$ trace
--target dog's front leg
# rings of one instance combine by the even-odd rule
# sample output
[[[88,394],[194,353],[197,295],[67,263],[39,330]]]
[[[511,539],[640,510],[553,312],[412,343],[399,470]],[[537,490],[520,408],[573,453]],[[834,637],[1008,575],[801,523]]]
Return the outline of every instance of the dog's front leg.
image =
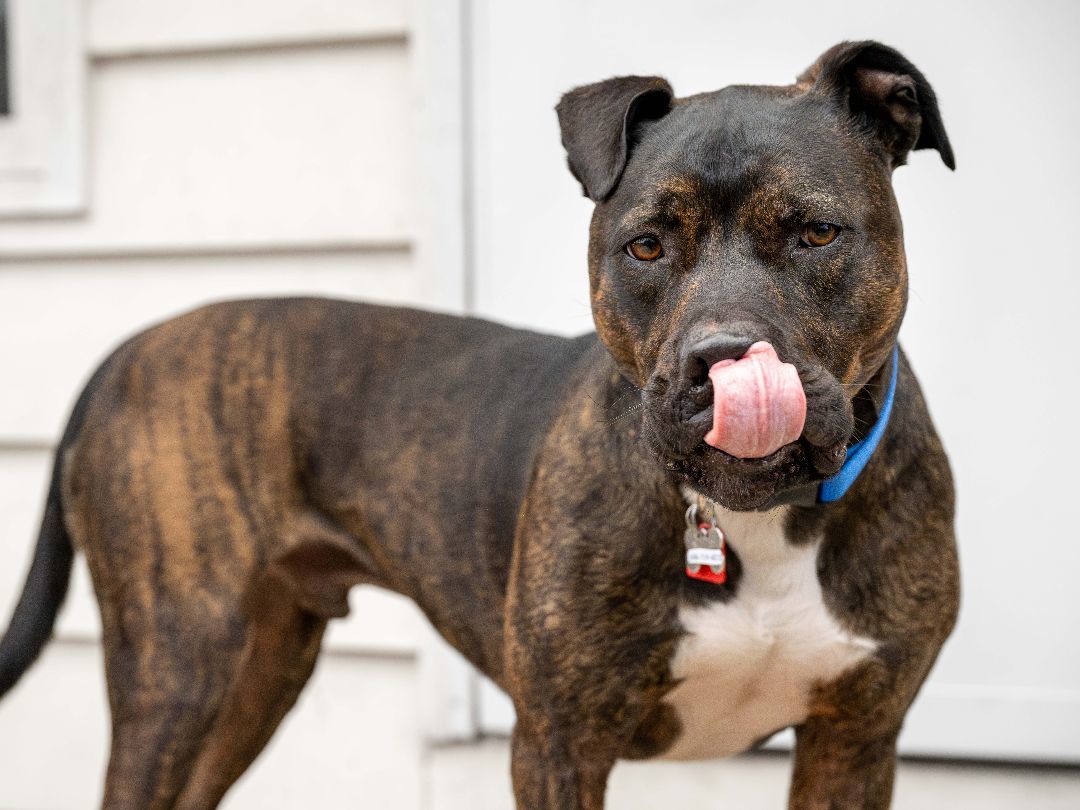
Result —
[[[670,662],[682,632],[677,613],[684,552],[682,533],[686,505],[642,442],[636,440],[631,421],[609,422],[612,369],[601,364],[555,422],[538,456],[519,520],[507,589],[502,684],[513,698],[518,720],[513,742],[513,778],[518,810],[603,810],[607,778],[617,758],[651,755],[669,743],[675,724],[658,721],[644,734],[640,729],[672,688]]]
[[[655,506],[631,513],[609,512],[603,520],[585,514],[573,500],[603,489],[603,484],[577,488],[556,502],[537,491],[524,516],[510,582],[506,628],[506,686],[514,701],[518,720],[514,735],[512,773],[518,810],[603,810],[607,778],[617,758],[649,755],[670,740],[639,734],[642,725],[670,690],[669,666],[680,632],[674,602],[664,590],[679,573],[678,537],[665,537],[660,521],[679,530],[681,514],[659,517],[663,510]]]
[[[530,573],[514,580],[507,632],[507,687],[513,697],[517,716],[512,749],[512,772],[517,810],[603,810],[607,779],[616,759],[627,754],[647,706],[654,705],[662,690],[671,641],[663,631],[644,638],[637,617],[613,616],[609,606],[617,598],[597,582],[579,590],[583,572],[589,573],[589,564],[580,558],[577,543],[564,543],[557,554],[524,552],[521,567]],[[539,577],[535,566],[552,567]]]
[[[620,757],[650,755],[649,742],[661,748],[665,741],[642,738],[638,731],[671,687],[668,668],[680,631],[674,610],[663,596],[662,583],[673,578],[665,565],[642,566],[635,550],[633,534],[613,519],[620,532],[610,537],[596,521],[566,521],[553,539],[551,510],[548,519],[527,520],[511,582],[507,626],[506,686],[514,700],[518,721],[514,734],[512,771],[518,810],[602,810],[609,771]]]
[[[797,729],[795,764],[789,803],[790,810],[886,810],[890,807],[896,763],[896,731],[868,734],[852,726],[827,718],[813,718]]]
[[[934,658],[931,650],[892,646],[886,655],[876,656],[831,685],[818,690],[812,703],[809,719],[796,728],[795,764],[790,793],[789,810],[886,810],[890,807],[896,764],[896,742],[905,715]],[[900,667],[892,661],[904,661]]]

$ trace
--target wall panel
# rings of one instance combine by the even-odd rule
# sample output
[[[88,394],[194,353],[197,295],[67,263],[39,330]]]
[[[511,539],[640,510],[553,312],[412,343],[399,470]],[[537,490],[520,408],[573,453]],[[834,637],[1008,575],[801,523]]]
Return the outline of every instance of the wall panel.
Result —
[[[0,259],[32,255],[71,255],[168,250],[172,252],[244,247],[405,244],[413,234],[413,197],[410,167],[414,127],[408,91],[409,67],[406,48],[400,42],[105,62],[91,73],[90,100],[91,142],[89,203],[86,216],[67,220],[0,223]]]

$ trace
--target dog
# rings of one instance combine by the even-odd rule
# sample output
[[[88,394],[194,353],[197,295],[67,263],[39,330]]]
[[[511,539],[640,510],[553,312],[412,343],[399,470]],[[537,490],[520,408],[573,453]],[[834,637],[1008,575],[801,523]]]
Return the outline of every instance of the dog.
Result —
[[[367,582],[413,598],[442,635],[513,698],[512,777],[519,810],[600,810],[612,765],[624,758],[706,758],[743,752],[782,728],[796,728],[791,808],[886,808],[890,805],[897,739],[905,715],[955,622],[959,597],[951,473],[914,375],[896,340],[908,297],[905,255],[891,175],[913,149],[934,149],[951,169],[955,162],[931,85],[901,53],[875,42],[844,42],[827,51],[789,87],[735,86],[678,100],[663,78],[626,76],[570,90],[556,107],[570,169],[595,205],[587,255],[596,333],[570,340],[442,314],[318,299],[253,300],[210,305],[150,329],[119,347],[92,376],[60,441],[33,564],[0,650],[0,694],[13,686],[45,644],[65,593],[74,550],[86,554],[101,612],[112,736],[103,807],[110,809],[213,808],[265,745],[313,671],[327,621],[346,614],[349,588]]]

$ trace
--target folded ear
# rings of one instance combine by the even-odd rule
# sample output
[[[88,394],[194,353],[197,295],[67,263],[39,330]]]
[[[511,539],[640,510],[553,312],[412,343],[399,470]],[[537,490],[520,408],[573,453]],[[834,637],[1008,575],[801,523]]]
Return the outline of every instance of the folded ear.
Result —
[[[920,71],[897,51],[874,41],[842,42],[823,54],[818,61],[799,77],[799,82],[829,94],[843,105],[861,128],[876,139],[893,167],[903,164],[910,149],[936,148],[947,167],[955,170],[955,159],[942,121],[933,89]]]
[[[626,76],[576,88],[565,94],[556,108],[571,172],[581,182],[585,195],[599,202],[612,193],[624,169],[632,147],[635,129],[642,121],[660,118],[669,111],[673,93],[667,81],[658,77]]]

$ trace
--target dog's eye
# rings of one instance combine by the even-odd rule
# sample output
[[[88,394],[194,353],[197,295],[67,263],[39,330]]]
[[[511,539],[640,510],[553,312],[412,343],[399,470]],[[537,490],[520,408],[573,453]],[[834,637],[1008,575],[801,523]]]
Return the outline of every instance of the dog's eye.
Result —
[[[806,247],[823,247],[831,243],[836,239],[840,232],[839,226],[825,222],[813,222],[804,227],[801,240]]]
[[[636,239],[627,244],[626,249],[627,253],[637,260],[644,261],[654,261],[663,256],[663,247],[659,240],[651,236],[644,236]]]

